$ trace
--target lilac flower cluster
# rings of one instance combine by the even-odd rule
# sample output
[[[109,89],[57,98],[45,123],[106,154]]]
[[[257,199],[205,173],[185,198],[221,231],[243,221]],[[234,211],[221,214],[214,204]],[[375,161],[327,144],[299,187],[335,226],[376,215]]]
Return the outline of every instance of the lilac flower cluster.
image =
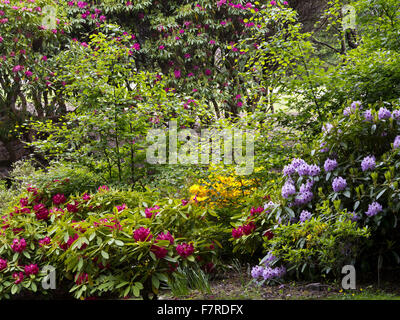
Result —
[[[313,198],[314,194],[310,191],[306,191],[302,193],[300,193],[298,194],[295,199],[294,204],[295,205],[297,206],[304,205],[310,202]]]
[[[323,125],[322,130],[324,133],[325,134],[329,134],[332,129],[333,129],[333,125],[329,123],[325,123],[327,124]]]
[[[349,214],[351,214],[351,218],[349,219],[353,222],[355,222],[359,220],[360,218],[356,213],[352,212]]]
[[[393,148],[395,149],[400,148],[400,136],[396,136],[396,137],[393,144]]]
[[[359,101],[354,101],[351,105],[350,107],[346,107],[343,112],[344,115],[347,116],[348,116],[356,111],[359,106],[361,110],[362,109],[361,106],[361,102]]]
[[[382,211],[382,206],[377,202],[373,202],[373,203],[369,205],[368,210],[365,214],[370,217],[374,216],[380,212]]]
[[[365,114],[363,114],[366,121],[371,122],[373,121],[373,117],[372,112],[371,110],[368,110],[363,113]]]
[[[300,187],[300,193],[309,192],[311,192],[312,188],[314,184],[314,181],[312,180],[307,180],[307,181],[304,185],[304,182]]]
[[[326,142],[322,142],[320,145],[321,149],[322,148],[320,151],[321,153],[325,153],[329,151],[329,148],[325,147],[326,146]]]
[[[260,266],[256,266],[252,268],[251,274],[254,279],[257,279],[262,277],[264,280],[270,280],[274,278],[279,278],[283,277],[286,273],[286,269],[284,266],[273,268],[268,266],[264,268],[265,267]]]
[[[263,260],[261,265],[253,267],[251,271],[251,276],[255,279],[261,278],[261,277],[265,280],[269,280],[275,278],[280,278],[284,276],[286,272],[286,268],[284,266],[273,268],[269,265],[272,261],[276,260],[276,258],[270,251]]]
[[[300,190],[299,194],[295,197],[294,204],[294,205],[298,206],[299,205],[303,205],[308,203],[312,200],[314,195],[313,196],[312,190],[311,192],[314,182],[315,181],[309,180],[304,184],[304,183],[300,186]]]
[[[297,172],[300,176],[310,176],[314,177],[319,175],[321,170],[320,170],[319,166],[315,165],[311,165],[307,164],[303,159],[300,159],[296,158],[292,160],[291,164],[285,166],[283,170],[284,177],[285,176],[290,176]]]
[[[300,215],[300,221],[301,223],[305,222],[305,221],[310,219],[312,215],[309,211],[303,210]]]
[[[347,181],[343,178],[339,176],[334,179],[332,183],[332,187],[335,192],[339,192],[344,190],[347,186]]]
[[[383,120],[391,118],[391,116],[392,116],[390,111],[384,107],[381,107],[378,112],[378,116],[379,120]]]
[[[331,160],[333,159],[327,159],[324,164],[324,168],[326,172],[328,172],[332,171],[336,168],[338,164],[336,160],[335,159]]]
[[[392,113],[392,115],[393,119],[399,121],[400,119],[400,110],[394,110]]]
[[[362,160],[361,165],[362,171],[373,170],[374,170],[376,165],[375,158],[374,156],[367,156]]]
[[[286,181],[282,188],[281,193],[283,198],[287,199],[290,196],[295,194],[296,192],[296,190],[295,185],[294,185],[292,180],[287,180],[289,181]]]

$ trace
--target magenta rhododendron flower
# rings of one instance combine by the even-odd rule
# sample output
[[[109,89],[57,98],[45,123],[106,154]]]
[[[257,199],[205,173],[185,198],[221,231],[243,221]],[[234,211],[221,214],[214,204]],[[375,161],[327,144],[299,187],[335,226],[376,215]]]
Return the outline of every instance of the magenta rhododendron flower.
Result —
[[[194,253],[194,247],[192,243],[188,244],[186,243],[185,243],[178,245],[176,248],[177,253],[183,258],[186,258]]]
[[[165,232],[167,233],[161,233],[157,236],[156,240],[166,240],[170,241],[170,244],[173,244],[174,243],[174,239],[172,235],[171,235],[169,231]]]
[[[110,189],[108,186],[104,185],[102,187],[101,185],[98,189],[99,192],[104,191],[109,191]]]
[[[75,284],[80,285],[88,282],[88,274],[86,273],[81,273],[76,276]]]
[[[126,204],[121,205],[123,206],[116,206],[116,207],[119,213],[120,212],[124,210],[128,208],[127,207]]]
[[[24,278],[24,276],[23,272],[19,272],[17,273],[13,273],[12,276],[15,280],[15,282],[13,283],[18,284],[22,282]]]
[[[45,205],[41,203],[36,205],[33,208],[34,211],[37,219],[40,220],[45,220],[47,219],[49,215],[49,211],[48,210],[45,206]]]
[[[11,71],[15,73],[20,71],[24,69],[25,68],[21,65],[17,65],[12,69],[13,70]]]
[[[39,240],[38,243],[39,241],[39,246],[41,247],[45,245],[49,245],[51,242],[51,238],[47,236],[44,238]]]
[[[3,259],[0,258],[0,271],[5,270],[3,269],[7,268],[7,260]]]
[[[250,216],[254,216],[256,214],[262,213],[264,211],[264,207],[263,206],[257,207],[259,208],[252,207],[250,211]]]
[[[20,201],[19,200],[21,206],[24,207],[28,206],[29,202],[27,197],[23,198],[21,198]]]
[[[66,243],[62,244],[59,245],[60,248],[64,250],[67,250],[79,237],[79,235],[78,234],[74,234],[74,236],[70,236],[67,241]],[[86,248],[86,244],[84,244],[81,248],[82,250],[84,245]]]
[[[150,208],[146,208],[145,211],[146,218],[152,218],[152,217],[157,215],[159,212],[160,207],[156,205],[156,206]]]
[[[157,259],[162,259],[167,255],[168,251],[169,250],[164,247],[156,246],[157,245],[152,245],[151,248],[151,250],[155,255]]]
[[[241,227],[236,228],[232,229],[232,236],[234,239],[238,239],[242,237],[243,235],[243,228]]]
[[[269,231],[266,231],[263,235],[263,237],[265,237],[269,240],[271,240],[274,236],[273,232],[272,232],[268,230]]]
[[[89,194],[85,193],[82,197],[82,198],[84,201],[88,201],[92,198],[91,197]]]
[[[181,71],[177,69],[177,70],[174,71],[175,78],[177,78],[177,79],[181,77]]]
[[[136,241],[142,241],[140,242],[149,241],[153,238],[152,237],[150,230],[148,228],[140,227],[140,228],[135,230],[133,234],[133,236]]]
[[[248,235],[252,233],[256,228],[256,227],[253,221],[252,220],[249,224],[243,225],[242,230],[244,235]]]
[[[66,202],[66,198],[64,194],[58,194],[54,195],[52,199],[54,204],[57,205],[58,205],[62,204]]]

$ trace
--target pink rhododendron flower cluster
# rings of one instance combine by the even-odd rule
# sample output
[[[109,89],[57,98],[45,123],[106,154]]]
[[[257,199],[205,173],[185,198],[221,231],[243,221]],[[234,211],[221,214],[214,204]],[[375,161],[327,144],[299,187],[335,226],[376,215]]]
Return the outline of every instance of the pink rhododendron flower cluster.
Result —
[[[53,204],[58,205],[62,204],[66,202],[66,198],[64,194],[57,194],[53,196],[52,201],[53,199]]]
[[[41,204],[34,205],[33,209],[35,213],[37,219],[40,220],[44,220],[48,219],[49,214],[49,210],[45,207],[45,205],[41,203]]]
[[[27,276],[32,275],[38,274],[39,270],[38,266],[36,265],[38,264],[29,264],[31,265],[26,265],[24,268],[25,273]]]
[[[160,207],[156,205],[156,206],[150,208],[146,208],[145,211],[146,218],[152,218],[152,217],[157,215],[159,212]]]
[[[135,230],[133,234],[134,239],[137,241],[142,241],[140,242],[149,241],[153,238],[151,237],[153,237],[149,229],[148,228],[140,227],[140,228]]]
[[[51,242],[51,238],[47,236],[44,238],[39,240],[38,242],[40,247],[47,245],[49,245]]]

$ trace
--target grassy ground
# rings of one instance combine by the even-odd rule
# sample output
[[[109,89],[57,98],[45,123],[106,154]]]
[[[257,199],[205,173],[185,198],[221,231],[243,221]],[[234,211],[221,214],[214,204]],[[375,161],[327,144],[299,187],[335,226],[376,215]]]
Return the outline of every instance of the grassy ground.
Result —
[[[318,283],[292,282],[270,286],[259,287],[252,283],[250,277],[244,273],[231,272],[218,279],[212,280],[210,284],[212,293],[202,293],[194,290],[189,296],[173,297],[169,291],[162,292],[158,299],[168,300],[172,299],[191,300],[400,300],[400,287],[394,287],[389,283],[384,284],[384,289],[377,289],[375,285],[366,284],[358,286],[356,290],[342,290],[339,285]]]

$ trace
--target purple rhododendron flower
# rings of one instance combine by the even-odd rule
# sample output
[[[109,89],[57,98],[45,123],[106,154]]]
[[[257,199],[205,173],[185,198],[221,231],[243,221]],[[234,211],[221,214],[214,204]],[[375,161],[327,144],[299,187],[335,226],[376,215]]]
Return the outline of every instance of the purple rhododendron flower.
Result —
[[[313,198],[313,193],[309,191],[303,191],[305,192],[300,192],[296,197],[294,203],[294,205],[298,206],[299,205],[303,205],[309,203]]]
[[[296,168],[291,164],[284,166],[283,171],[283,175],[285,176],[289,176],[295,173],[296,172]]]
[[[400,136],[396,136],[396,137],[393,144],[393,148],[395,149],[400,148]]]
[[[252,268],[251,272],[251,276],[255,279],[260,278],[258,277],[262,277],[264,269],[264,268],[260,266],[256,266]]]
[[[366,215],[370,217],[374,216],[380,212],[382,211],[382,206],[377,202],[373,202],[373,203],[369,205],[368,210],[366,213]]]
[[[287,199],[290,196],[296,193],[296,189],[295,186],[291,180],[290,180],[286,182],[285,183],[282,188],[281,193],[283,198]]]
[[[385,107],[381,107],[378,112],[378,116],[379,120],[382,120],[391,118],[391,112],[387,109]]]
[[[310,219],[312,215],[309,211],[305,210],[303,210],[300,215],[300,221],[301,223],[305,222],[305,221]]]
[[[364,116],[365,120],[371,122],[373,121],[373,117],[372,112],[371,110],[368,110],[364,112]]]
[[[299,175],[301,176],[305,176],[309,175],[310,171],[309,169],[310,169],[308,164],[306,163],[304,163],[299,166],[298,166],[296,170]]]
[[[292,165],[296,170],[300,165],[305,164],[307,163],[303,160],[304,159],[295,158],[292,160],[291,166]]]
[[[309,168],[309,175],[313,177],[317,176],[319,175],[321,170],[319,166],[315,165],[310,165]]]
[[[329,134],[332,129],[333,129],[333,125],[329,123],[325,123],[327,124],[323,125],[322,130],[325,134]]]
[[[394,110],[392,113],[392,115],[393,119],[398,120],[400,120],[400,110]]]
[[[311,192],[312,187],[314,183],[314,181],[312,180],[307,180],[307,181],[304,185],[304,182],[300,187],[300,193]]]
[[[337,161],[334,159],[327,159],[324,164],[324,169],[327,173],[328,172],[332,171],[336,169],[338,164],[337,165]]]

